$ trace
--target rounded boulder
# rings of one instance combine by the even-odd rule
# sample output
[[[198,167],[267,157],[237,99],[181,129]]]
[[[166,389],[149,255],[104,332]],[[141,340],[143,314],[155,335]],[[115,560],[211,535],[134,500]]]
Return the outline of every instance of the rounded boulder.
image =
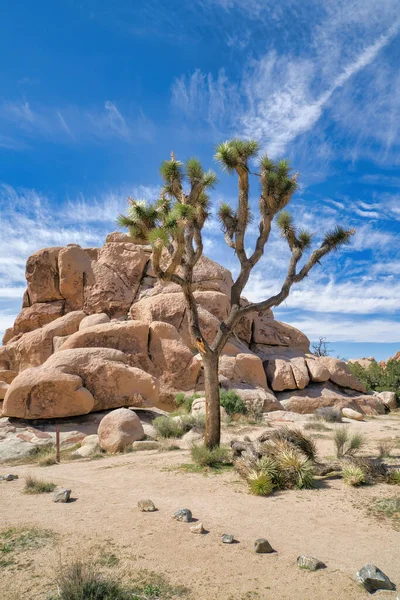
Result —
[[[102,449],[111,453],[115,453],[123,451],[135,441],[143,439],[144,435],[144,430],[139,418],[135,412],[125,408],[120,408],[107,414],[101,421],[98,428],[99,444]]]

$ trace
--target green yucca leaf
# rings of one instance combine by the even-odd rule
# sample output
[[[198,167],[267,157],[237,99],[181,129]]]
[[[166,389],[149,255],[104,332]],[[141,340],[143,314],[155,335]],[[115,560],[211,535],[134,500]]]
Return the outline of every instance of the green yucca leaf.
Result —
[[[186,161],[185,168],[186,174],[189,180],[193,183],[196,181],[202,181],[203,179],[204,171],[200,162],[197,158],[191,158]]]
[[[210,170],[204,174],[203,179],[203,183],[205,188],[208,188],[213,189],[217,183],[218,181],[217,175],[212,171]]]
[[[117,225],[123,228],[128,228],[132,226],[132,218],[131,220],[128,216],[121,214],[119,214],[117,218]]]
[[[191,220],[194,216],[194,211],[195,213],[193,206],[186,204],[176,203],[173,210],[171,212],[171,216],[177,219],[177,220],[184,219]]]
[[[309,248],[311,244],[313,235],[311,234],[307,231],[303,229],[303,230],[300,231],[298,235],[298,239],[300,243],[302,249],[304,250]]]
[[[170,183],[177,180],[180,181],[183,179],[183,166],[180,161],[172,160],[166,160],[161,164],[160,171],[161,175],[166,182]]]
[[[281,211],[277,217],[277,224],[280,230],[282,235],[286,237],[290,234],[295,234],[295,229],[293,223],[293,217],[289,212],[285,211]]]
[[[151,230],[148,235],[150,243],[154,246],[168,246],[170,242],[170,240],[169,236],[167,232],[164,228],[156,228],[152,230]]]
[[[235,219],[235,213],[231,206],[227,203],[221,203],[221,204],[218,211],[218,219],[223,223],[225,223],[227,219],[231,219],[231,220]]]
[[[215,159],[219,162],[223,170],[228,173],[232,173],[238,163],[238,159],[237,154],[230,144],[231,142],[227,141],[220,144],[216,147]]]
[[[352,236],[355,232],[355,229],[350,230],[346,230],[341,226],[337,225],[333,230],[326,233],[323,239],[322,245],[327,246],[332,250],[338,249],[340,246],[349,244]]]
[[[274,162],[266,155],[265,155],[261,157],[260,162],[260,167],[262,171],[271,171],[274,167]]]

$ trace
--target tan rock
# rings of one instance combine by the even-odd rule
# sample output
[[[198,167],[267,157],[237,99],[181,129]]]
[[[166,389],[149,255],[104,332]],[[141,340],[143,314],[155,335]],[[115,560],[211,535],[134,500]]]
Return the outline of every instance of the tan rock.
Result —
[[[330,371],[330,380],[342,387],[349,388],[366,394],[366,388],[359,379],[350,372],[345,362],[335,358],[329,357],[321,357],[320,360],[325,367]]]
[[[297,388],[300,389],[304,389],[308,384],[310,380],[309,374],[306,363],[305,359],[301,357],[298,357],[290,359],[290,363]]]
[[[58,261],[59,265],[60,283],[60,292],[65,299],[67,304],[68,310],[82,310],[84,306],[84,292],[85,284],[89,285],[93,283],[91,259],[87,252],[79,246],[68,246],[60,250]]]
[[[234,379],[240,382],[248,383],[256,387],[267,388],[267,380],[262,361],[259,357],[251,353],[240,353],[235,356]]]
[[[16,377],[10,385],[5,397],[3,407],[3,416],[15,417],[29,419],[66,417],[85,414],[91,411],[94,405],[94,399],[90,392],[82,386],[82,379],[75,375],[66,374],[57,369],[34,368],[26,369]]]
[[[280,391],[296,389],[297,387],[293,374],[290,361],[283,358],[278,358],[267,361],[266,373],[270,387],[275,391]]]
[[[77,332],[70,336],[68,340],[62,345],[58,351],[76,348],[88,348],[92,347],[101,348],[112,348],[123,352],[127,355],[129,364],[147,370],[152,369],[152,365],[148,357],[148,347],[149,327],[147,323],[138,321],[128,321],[124,322],[115,322],[96,325]]]
[[[233,281],[230,271],[212,260],[205,256],[202,256],[194,268],[193,279],[196,290],[214,290],[222,293],[229,297]]]
[[[198,446],[203,444],[204,438],[204,433],[201,429],[193,428],[185,434],[182,437],[179,442],[179,447],[183,449],[190,449],[194,445]]]
[[[347,418],[352,419],[350,420],[363,421],[364,419],[364,415],[359,412],[353,409],[348,407],[344,407],[342,410],[342,415]]]
[[[206,415],[206,401],[205,397],[195,399],[193,403],[191,409],[191,414],[196,416],[201,415]],[[222,405],[220,408],[220,417],[222,423],[227,423],[230,419],[225,409]]]
[[[156,378],[140,369],[129,366],[127,357],[123,352],[109,348],[76,348],[78,349],[61,350],[52,355],[45,363],[44,368],[57,368],[63,372],[80,376],[85,383],[85,387],[90,391],[95,400],[93,410],[104,410],[126,406],[153,406],[159,403],[159,384]]]
[[[2,339],[2,343],[4,346],[10,341],[11,341],[14,336],[14,334],[13,327],[11,327],[6,329]]]
[[[194,358],[192,353],[188,347],[184,344],[181,337],[173,325],[162,322],[153,322],[150,326],[150,337],[149,350],[155,369],[155,373],[159,379],[160,383],[160,399],[164,401],[173,400],[177,392],[191,390],[195,387],[201,366],[200,362]]]
[[[120,408],[107,414],[101,421],[98,429],[99,443],[102,449],[111,453],[115,453],[123,451],[135,441],[141,440],[144,436],[143,428],[139,418],[136,413],[125,408]]]
[[[4,400],[6,393],[9,388],[9,384],[3,381],[0,381],[0,400]]]
[[[106,236],[106,243],[130,243],[140,245],[144,245],[143,241],[139,240],[136,238],[134,238],[127,234],[122,232],[116,231],[111,233]]]
[[[2,381],[8,384],[10,384],[15,378],[18,374],[18,372],[13,370],[0,369],[0,381]]]
[[[330,374],[328,369],[317,357],[310,355],[306,355],[306,363],[309,371],[310,377],[312,382],[324,382],[329,380]]]
[[[64,310],[65,300],[58,300],[58,301],[42,303],[36,303],[27,308],[23,308],[15,320],[13,329],[14,335],[35,330],[51,322],[60,317],[64,314]]]
[[[55,320],[39,329],[27,333],[15,341],[11,342],[5,347],[9,358],[9,364],[8,368],[21,371],[27,368],[39,366],[45,362],[50,357],[53,352],[53,338],[57,336],[64,336],[69,335],[77,331],[81,320],[87,315],[82,311],[73,311]],[[0,354],[0,364],[2,362]]]
[[[253,325],[253,342],[257,344],[263,344],[275,346],[286,346],[298,348],[308,351],[310,342],[306,336],[297,329],[287,324],[275,320],[270,317],[268,313],[255,313]]]
[[[110,316],[117,316],[126,315],[134,299],[140,283],[148,257],[141,247],[128,243],[108,243],[99,250],[98,260],[92,262],[92,276],[90,282],[85,288],[85,301],[84,308],[89,313],[105,312]]]
[[[315,383],[311,384],[302,390],[288,391],[277,394],[277,398],[286,410],[302,414],[312,414],[317,408],[324,407],[334,407],[341,410],[345,407],[351,408],[363,414],[375,415],[384,413],[384,407],[377,397],[370,395],[359,395],[354,392],[346,393],[332,383],[329,382],[325,383]]]
[[[244,384],[234,383],[228,387],[239,395],[246,405],[254,412],[266,412],[278,410],[282,410],[283,408],[272,391],[268,389],[257,388],[248,384]]]
[[[80,331],[89,327],[105,323],[109,323],[111,321],[110,320],[109,316],[105,313],[97,313],[99,314],[94,314],[86,316],[81,322],[79,326],[79,331]]]
[[[28,258],[26,266],[26,277],[28,285],[28,292],[31,305],[38,302],[48,302],[63,299],[59,289],[58,257],[61,247],[54,247],[37,251]]]
[[[396,393],[391,391],[384,391],[378,393],[378,397],[381,402],[390,410],[392,410],[396,409],[398,405]],[[0,372],[0,380],[1,378],[1,370]]]

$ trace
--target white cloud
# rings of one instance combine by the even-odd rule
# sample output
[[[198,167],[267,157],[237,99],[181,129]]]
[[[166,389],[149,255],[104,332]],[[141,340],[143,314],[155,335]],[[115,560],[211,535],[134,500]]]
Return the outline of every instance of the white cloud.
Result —
[[[318,339],[320,336],[325,337],[331,342],[339,341],[344,342],[397,343],[400,338],[400,323],[398,320],[382,319],[370,319],[367,321],[356,320],[343,318],[339,314],[322,319],[318,318],[299,317],[291,320],[291,325],[301,330],[311,339]]]

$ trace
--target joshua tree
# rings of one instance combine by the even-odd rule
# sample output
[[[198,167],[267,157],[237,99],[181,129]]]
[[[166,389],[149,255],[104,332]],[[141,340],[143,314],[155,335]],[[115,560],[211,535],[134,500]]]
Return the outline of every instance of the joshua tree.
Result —
[[[197,159],[191,158],[184,164],[176,159],[172,152],[171,159],[163,162],[160,170],[164,183],[159,199],[153,204],[129,199],[128,216],[120,215],[117,222],[120,226],[129,228],[131,235],[152,244],[152,264],[157,277],[165,282],[171,281],[181,286],[186,301],[190,335],[202,357],[204,373],[206,404],[206,446],[211,448],[220,444],[220,409],[218,375],[219,356],[238,322],[246,314],[256,311],[266,311],[272,307],[280,305],[288,296],[292,285],[303,280],[322,257],[348,243],[354,231],[337,226],[334,230],[326,233],[320,245],[299,265],[305,251],[310,248],[313,235],[304,230],[297,231],[291,215],[284,210],[297,188],[297,174],[292,174],[288,161],[273,162],[266,154],[260,158],[258,172],[252,174],[248,163],[259,155],[258,142],[234,139],[218,145],[215,157],[226,173],[238,175],[238,201],[235,207],[225,204],[220,205],[218,214],[226,242],[235,252],[240,263],[240,272],[231,289],[231,306],[229,316],[221,323],[214,340],[206,340],[201,331],[196,300],[193,291],[193,271],[203,252],[202,228],[210,214],[210,200],[207,192],[215,187],[217,179],[214,172],[205,172]],[[241,295],[253,269],[262,256],[270,235],[272,223],[275,216],[282,235],[287,241],[291,254],[286,277],[279,292],[260,302],[243,305]],[[259,231],[254,249],[249,256],[245,246],[245,233],[252,218],[249,201],[249,182],[250,174],[259,180],[261,189],[258,206]]]

